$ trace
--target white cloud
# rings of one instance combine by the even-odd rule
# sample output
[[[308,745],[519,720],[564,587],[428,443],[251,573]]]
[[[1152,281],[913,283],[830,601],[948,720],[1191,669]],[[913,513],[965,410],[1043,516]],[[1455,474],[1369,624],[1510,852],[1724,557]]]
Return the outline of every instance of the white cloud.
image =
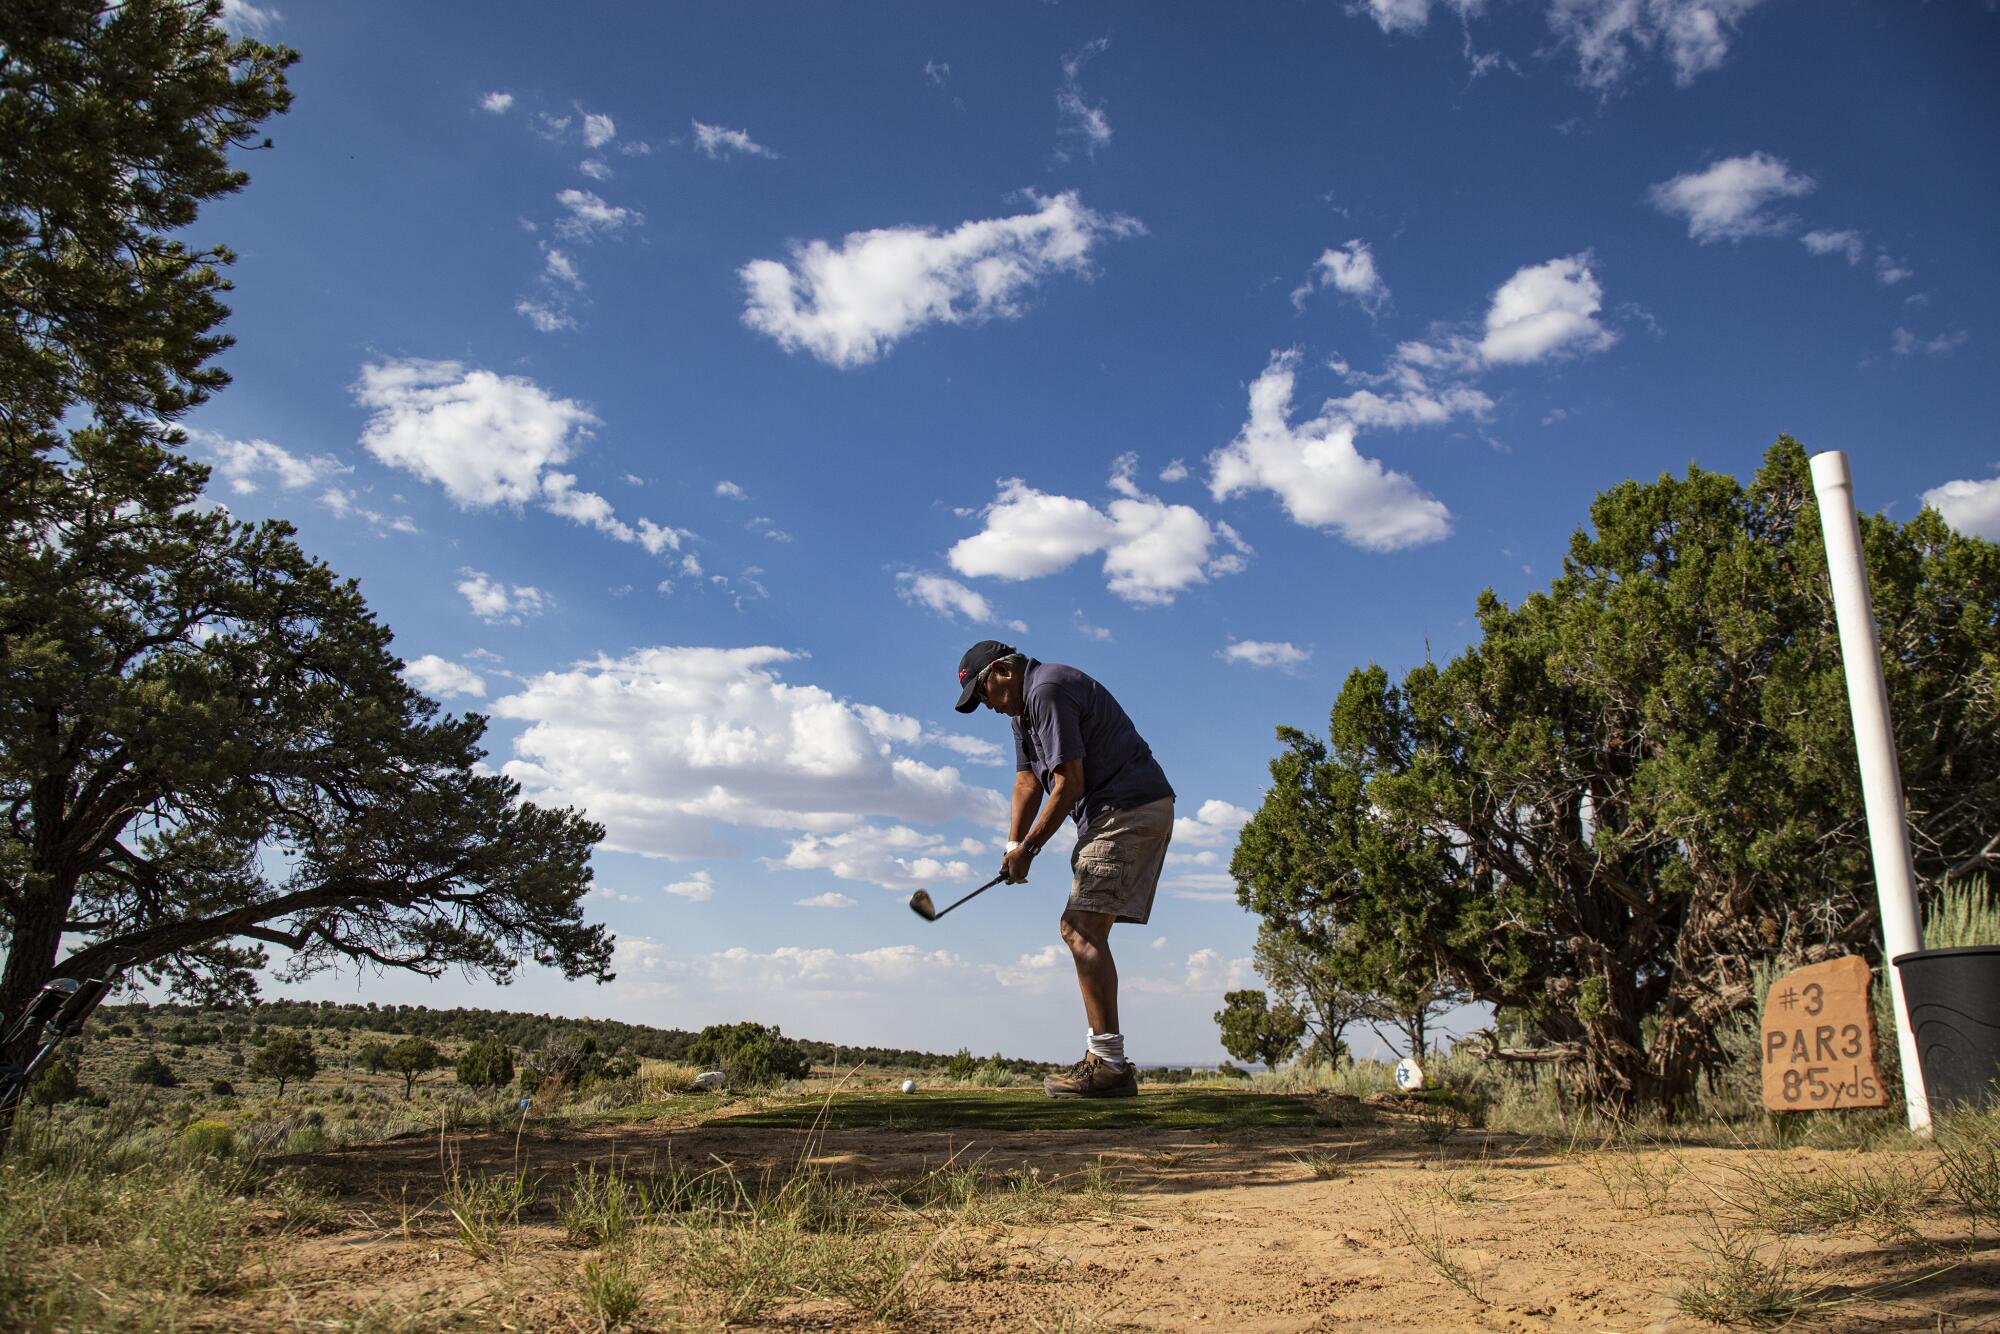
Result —
[[[715,485],[714,492],[717,496],[738,501],[746,500],[748,495],[744,488],[732,481],[722,480]]]
[[[493,91],[485,94],[476,105],[483,111],[494,114],[503,114],[511,108],[515,100],[513,94],[503,91]]]
[[[518,623],[525,617],[539,614],[549,605],[546,596],[535,587],[516,585],[511,588],[479,571],[468,568],[460,571],[464,577],[455,587],[465,597],[472,612],[489,623]]]
[[[427,654],[406,665],[402,673],[417,689],[430,696],[444,698],[459,695],[483,697],[485,693],[485,682],[478,674],[460,664],[452,662],[434,654]]]
[[[1647,197],[1660,212],[1687,218],[1690,237],[1703,244],[1724,240],[1737,241],[1751,236],[1784,234],[1796,224],[1794,219],[1768,211],[1779,200],[1803,196],[1816,188],[1816,182],[1809,176],[1793,171],[1783,160],[1759,151],[1718,161],[1701,171],[1685,173],[1650,187]]]
[[[2000,476],[1982,481],[1956,480],[1924,492],[1922,498],[1925,505],[1935,508],[1952,528],[1963,534],[2000,542]]]
[[[758,515],[751,518],[745,525],[746,530],[757,533],[768,540],[784,543],[793,541],[792,534],[776,526],[773,520],[767,516]]]
[[[1877,281],[1884,286],[1892,286],[1915,276],[1914,271],[1905,264],[1883,252],[1876,256],[1874,268]]]
[[[1048,198],[1030,195],[1036,211],[1005,218],[969,221],[943,235],[911,226],[849,233],[837,249],[820,239],[793,247],[791,266],[771,259],[753,260],[738,271],[748,293],[743,321],[789,350],[802,348],[828,365],[851,368],[877,360],[898,340],[931,323],[961,324],[1020,315],[1025,294],[1051,272],[1086,272],[1089,252],[1100,240],[1138,234],[1144,229],[1133,219],[1095,214],[1071,192]]]
[[[1303,284],[1291,294],[1294,305],[1302,308],[1307,297],[1315,290],[1330,287],[1352,298],[1372,315],[1377,315],[1390,298],[1389,290],[1380,276],[1369,244],[1359,238],[1350,240],[1338,249],[1329,249],[1324,252]]]
[[[282,16],[275,8],[253,4],[248,0],[223,0],[221,15],[222,25],[231,32],[262,36],[271,30]]]
[[[947,63],[928,59],[923,68],[923,73],[927,81],[934,86],[943,86],[948,80],[951,73],[951,66]]]
[[[354,392],[358,402],[373,410],[360,441],[378,460],[438,484],[464,509],[503,505],[518,509],[530,502],[624,542],[639,544],[652,554],[679,547],[687,532],[641,518],[631,525],[618,518],[603,497],[577,488],[575,475],[557,471],[600,420],[575,400],[556,398],[525,377],[501,376],[454,362],[408,359],[364,366]]]
[[[828,891],[819,895],[795,900],[795,906],[813,908],[846,909],[858,906],[858,901],[837,891]]]
[[[1302,650],[1288,642],[1256,641],[1235,641],[1219,651],[1218,656],[1227,661],[1263,668],[1276,667],[1287,668],[1299,665],[1310,659],[1312,650]]]
[[[1423,30],[1428,25],[1432,0],[1361,0],[1349,7],[1350,12],[1364,15],[1373,20],[1384,33],[1415,33]]]
[[[871,816],[919,826],[966,818],[998,826],[1005,808],[997,793],[965,784],[956,767],[927,765],[907,752],[924,741],[916,720],[838,698],[822,688],[784,682],[779,670],[802,656],[780,648],[657,647],[638,650],[623,658],[601,657],[537,677],[493,705],[495,715],[528,723],[503,771],[522,783],[533,800],[577,805],[608,827],[608,849],[666,856],[712,855],[729,850],[718,833],[726,825],[830,834],[859,827]]]
[[[962,756],[970,762],[983,765],[999,765],[1011,759],[1011,755],[1004,753],[998,745],[983,739],[962,734],[927,732],[922,733],[922,740],[926,743],[940,746]]]
[[[592,191],[570,188],[559,192],[555,199],[568,213],[554,224],[558,234],[573,240],[588,241],[604,237],[616,237],[628,226],[643,224],[643,214],[634,209],[610,204]]]
[[[583,123],[582,132],[585,145],[593,150],[611,141],[616,136],[616,128],[612,117],[604,114],[585,113]]]
[[[1307,526],[1337,529],[1345,539],[1367,549],[1388,550],[1437,540],[1449,533],[1449,512],[1442,503],[1423,493],[1410,478],[1361,455],[1354,446],[1355,423],[1335,410],[1294,426],[1288,420],[1295,385],[1296,353],[1278,353],[1250,389],[1250,417],[1234,441],[1210,457],[1210,493],[1218,502],[1247,491],[1268,490],[1276,494],[1294,521]]]
[[[1076,608],[1073,617],[1073,625],[1077,632],[1084,637],[1096,642],[1108,642],[1112,640],[1112,633],[1108,628],[1097,626],[1089,621],[1081,608]]]
[[[1160,950],[1166,948],[1168,944],[1168,938],[1164,936],[1158,936],[1151,943],[1151,949]]]
[[[699,870],[692,873],[688,879],[667,884],[662,887],[665,893],[694,902],[705,902],[713,899],[714,887],[711,872]]]
[[[1673,68],[1677,85],[1684,87],[1724,62],[1737,24],[1763,0],[1548,0],[1547,17],[1552,34],[1575,53],[1579,76],[1585,86],[1609,93],[1627,76],[1638,57],[1655,50],[1662,51]]]
[[[330,455],[316,455],[303,458],[272,442],[263,439],[237,440],[212,432],[191,427],[186,433],[210,462],[214,472],[227,481],[233,494],[252,495],[267,481],[283,490],[295,490],[324,483],[351,470]]]
[[[949,619],[961,619],[974,625],[995,624],[1025,634],[1028,627],[1020,621],[1003,619],[983,595],[961,583],[939,575],[914,572],[903,572],[895,576],[899,598],[924,607]]]
[[[1969,338],[1969,330],[1959,329],[1925,339],[1903,327],[1898,327],[1892,333],[1892,351],[1898,356],[1924,355],[1931,356],[1947,355],[1966,343]]]
[[[1497,364],[1520,364],[1563,355],[1577,355],[1604,350],[1617,339],[1595,319],[1602,303],[1602,290],[1591,271],[1588,254],[1577,254],[1520,269],[1496,291],[1486,318],[1486,333],[1478,348],[1487,362]]]
[[[582,288],[583,282],[573,260],[563,251],[550,247],[545,252],[545,272],[548,277],[574,288]]]
[[[1093,105],[1084,94],[1080,81],[1081,68],[1109,46],[1109,38],[1099,38],[1085,44],[1081,49],[1065,57],[1062,63],[1063,83],[1055,95],[1058,114],[1058,133],[1061,138],[1081,140],[1087,154],[1094,155],[1096,150],[1109,144],[1113,133],[1102,103]]]
[[[1802,244],[1814,255],[1842,254],[1850,265],[1857,265],[1863,257],[1865,249],[1864,239],[1859,232],[1851,230],[1820,230],[1807,231],[1801,238]]]
[[[1186,993],[1215,996],[1218,1000],[1223,992],[1253,985],[1256,979],[1253,960],[1249,958],[1227,958],[1214,948],[1203,948],[1186,957],[1184,975],[1178,978],[1132,977],[1127,984],[1134,991],[1153,994]]]
[[[753,140],[746,130],[731,129],[692,120],[696,149],[712,160],[725,159],[735,154],[769,158],[777,157],[776,153]]]
[[[1069,950],[1061,945],[1050,945],[1032,953],[1021,955],[1012,965],[985,965],[984,970],[1004,988],[1032,991],[1043,991],[1072,977],[1074,965]]]
[[[573,316],[553,304],[524,297],[517,301],[514,311],[528,320],[538,332],[551,333],[570,331],[578,326]]]
[[[976,877],[975,867],[964,858],[979,855],[997,864],[998,859],[985,844],[973,839],[951,840],[904,826],[865,825],[831,836],[807,834],[791,843],[784,857],[766,861],[774,869],[827,872],[843,880],[867,882],[893,889],[913,889],[944,882],[963,882]]]
[[[1252,812],[1219,799],[1210,799],[1203,802],[1194,815],[1176,817],[1170,848],[1182,849],[1188,846],[1211,848],[1233,843],[1242,826],[1251,818]]]
[[[967,964],[947,950],[925,951],[914,945],[897,945],[846,954],[824,947],[783,946],[764,954],[739,947],[666,965],[668,971],[686,973],[688,980],[707,993],[718,990],[754,994],[874,994],[887,987],[923,982],[933,986],[968,973]]]
[[[537,112],[531,127],[538,136],[550,141],[555,141],[565,138],[572,123],[572,118],[565,116],[555,116],[545,112]]]
[[[1159,481],[1170,484],[1177,483],[1186,479],[1190,475],[1190,471],[1182,459],[1176,458],[1169,463],[1159,474]]]
[[[578,163],[578,170],[583,174],[595,180],[609,180],[614,174],[612,168],[602,158],[588,158]]]
[[[391,516],[361,504],[355,491],[333,485],[319,496],[319,502],[339,519],[357,517],[366,522],[380,534],[391,532],[410,534],[418,533],[419,529],[407,515]]]
[[[983,530],[955,544],[948,553],[949,563],[960,575],[1024,580],[1052,574],[1087,556],[1102,552],[1107,586],[1118,596],[1137,605],[1167,605],[1188,586],[1242,570],[1251,551],[1228,525],[1211,523],[1189,506],[1171,505],[1140,492],[1131,479],[1132,460],[1128,455],[1115,464],[1111,486],[1120,496],[1101,510],[1084,500],[1039,492],[1018,478],[1002,480],[997,498],[982,510]],[[1210,556],[1218,544],[1231,550]]]

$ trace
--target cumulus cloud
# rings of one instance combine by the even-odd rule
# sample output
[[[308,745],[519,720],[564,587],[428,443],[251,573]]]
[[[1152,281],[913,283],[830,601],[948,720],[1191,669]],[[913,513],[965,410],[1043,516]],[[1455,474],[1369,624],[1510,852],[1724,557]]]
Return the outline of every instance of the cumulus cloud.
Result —
[[[494,114],[503,114],[511,108],[515,100],[513,94],[503,91],[492,91],[483,95],[477,104],[480,110]]]
[[[748,494],[743,487],[733,481],[723,480],[717,483],[714,489],[716,495],[723,498],[740,501],[748,499]]]
[[[1004,988],[1042,992],[1074,975],[1072,957],[1066,946],[1050,945],[1031,953],[1020,955],[1013,964],[985,965],[983,970]]]
[[[1901,358],[1915,355],[1936,356],[1948,355],[1967,342],[1969,338],[1969,330],[1959,329],[1924,338],[1903,327],[1898,327],[1893,331],[1891,344],[1893,353]]]
[[[1349,12],[1361,15],[1373,20],[1385,34],[1410,34],[1422,31],[1429,22],[1432,0],[1361,0],[1349,6]]]
[[[1891,286],[1905,281],[1914,276],[1914,271],[1901,261],[1885,253],[1878,253],[1875,260],[1875,275],[1878,282],[1885,286]]]
[[[574,330],[578,326],[575,318],[565,310],[552,302],[524,296],[516,302],[515,311],[524,318],[539,332],[549,334]]]
[[[1213,848],[1233,844],[1239,831],[1251,816],[1252,812],[1220,799],[1205,800],[1193,816],[1176,817],[1170,848],[1198,847]]]
[[[555,200],[566,212],[555,224],[556,233],[566,238],[585,242],[603,238],[616,238],[628,227],[643,224],[643,214],[634,209],[610,204],[592,191],[570,188],[560,191]]]
[[[1617,338],[1596,320],[1602,304],[1602,290],[1591,271],[1588,255],[1578,254],[1517,270],[1495,293],[1485,321],[1485,335],[1478,350],[1487,362],[1495,364],[1521,364],[1553,357],[1602,351]]]
[[[794,246],[790,264],[768,259],[753,260],[738,271],[748,294],[743,321],[789,350],[803,349],[830,366],[853,367],[877,360],[902,338],[932,323],[961,324],[1020,315],[1027,292],[1051,273],[1086,271],[1090,252],[1101,240],[1139,234],[1143,229],[1134,219],[1101,215],[1082,205],[1074,191],[1048,198],[1029,194],[1035,211],[1005,218],[969,221],[944,234],[905,226],[847,234],[837,248],[820,239]]]
[[[1247,957],[1229,958],[1213,948],[1203,948],[1186,957],[1183,976],[1177,977],[1135,976],[1127,983],[1131,990],[1151,994],[1188,993],[1199,995],[1216,995],[1256,984],[1253,959]]]
[[[521,782],[533,800],[580,806],[608,828],[607,848],[658,856],[701,856],[730,851],[717,831],[728,826],[833,834],[858,828],[871,816],[919,827],[968,818],[997,826],[1005,817],[998,794],[966,784],[956,766],[928,764],[909,753],[930,743],[917,720],[837,697],[820,687],[787,683],[780,671],[803,656],[781,648],[656,647],[536,676],[493,706],[496,715],[526,723],[504,772]]]
[[[1114,468],[1111,487],[1119,496],[1102,509],[1081,499],[1040,492],[1018,478],[1002,480],[997,498],[980,512],[985,524],[982,531],[955,544],[946,556],[953,569],[965,576],[1024,580],[1050,575],[1085,557],[1102,553],[1104,574],[1111,592],[1138,606],[1168,605],[1186,587],[1245,569],[1251,550],[1228,524],[1212,524],[1192,507],[1169,504],[1141,492],[1131,480],[1132,459],[1127,455]]]
[[[1217,653],[1226,661],[1262,668],[1288,668],[1298,666],[1311,658],[1311,650],[1298,648],[1289,642],[1248,640],[1231,643]]]
[[[866,882],[893,889],[914,889],[941,882],[964,882],[977,874],[967,857],[982,856],[997,862],[987,845],[975,839],[951,840],[904,826],[865,825],[833,835],[806,835],[791,843],[784,857],[766,861],[775,869],[827,872],[843,880]]]
[[[731,129],[694,120],[695,149],[713,160],[721,160],[737,154],[774,159],[778,154],[753,140],[746,130]]]
[[[575,475],[558,471],[600,422],[587,408],[573,400],[553,396],[525,377],[502,376],[455,362],[407,359],[364,366],[353,394],[372,413],[360,441],[377,459],[437,484],[462,508],[506,506],[517,510],[530,503],[593,528],[617,540],[642,545],[651,555],[678,548],[687,532],[641,519],[628,525],[601,496],[577,488]]]
[[[666,884],[662,888],[665,893],[694,902],[709,902],[715,893],[712,874],[704,869],[693,872],[687,879]]]
[[[330,479],[352,470],[327,454],[301,457],[270,441],[261,439],[239,440],[206,430],[190,429],[185,433],[235,495],[256,494],[265,483],[289,491],[326,483]]]
[[[1851,266],[1860,263],[1865,251],[1864,239],[1859,232],[1851,230],[1821,230],[1807,231],[1801,238],[1802,244],[1814,255],[1841,254]]]
[[[1209,492],[1218,502],[1255,489],[1274,492],[1296,523],[1337,530],[1346,540],[1368,549],[1390,550],[1440,539],[1449,532],[1449,513],[1444,504],[1423,493],[1410,478],[1361,455],[1355,447],[1356,423],[1331,405],[1318,417],[1295,425],[1289,420],[1296,379],[1297,353],[1277,353],[1249,390],[1250,416],[1234,441],[1210,457]]]
[[[812,908],[847,909],[858,906],[858,901],[837,891],[828,891],[818,895],[793,901],[796,906]]]
[[[485,682],[477,673],[468,668],[434,654],[427,654],[405,665],[402,673],[410,683],[425,694],[437,698],[446,698],[459,695],[483,697],[485,693]]]
[[[611,141],[616,136],[616,128],[612,117],[606,114],[586,113],[583,120],[582,133],[585,146],[596,149]]]
[[[1109,144],[1113,133],[1102,102],[1094,104],[1085,95],[1080,79],[1082,67],[1109,47],[1109,38],[1097,38],[1062,60],[1063,81],[1056,94],[1059,139],[1081,143],[1086,153],[1093,156],[1096,150]],[[1067,156],[1059,151],[1059,157]]]
[[[1352,298],[1371,315],[1377,315],[1390,298],[1389,290],[1378,272],[1369,244],[1361,239],[1351,239],[1338,249],[1329,249],[1324,252],[1303,284],[1291,293],[1295,306],[1301,308],[1314,290],[1323,290],[1329,287]]]
[[[958,619],[974,625],[995,624],[1025,634],[1029,628],[1020,621],[1003,619],[983,595],[955,580],[929,573],[903,572],[896,576],[898,596],[904,600],[926,608],[949,619]]]
[[[273,7],[256,5],[248,0],[223,0],[221,15],[221,23],[229,32],[262,36],[272,30],[283,15]]]
[[[1936,509],[1951,527],[1962,534],[2000,542],[2000,476],[1982,481],[1955,480],[1924,492],[1922,498],[1924,504]]]
[[[489,623],[519,624],[525,617],[540,614],[549,603],[543,592],[532,586],[515,585],[511,588],[479,571],[468,568],[460,571],[463,577],[456,587],[465,598],[473,613]]]
[[[1702,245],[1723,240],[1738,241],[1751,236],[1784,234],[1796,225],[1794,218],[1771,211],[1771,206],[1784,199],[1800,197],[1817,188],[1812,177],[1794,171],[1783,160],[1759,151],[1742,156],[1719,160],[1701,171],[1684,173],[1650,187],[1647,197],[1660,212],[1686,218],[1690,236]]]
[[[1190,471],[1182,459],[1175,458],[1159,474],[1159,481],[1170,484],[1177,483],[1184,480],[1190,475]]]

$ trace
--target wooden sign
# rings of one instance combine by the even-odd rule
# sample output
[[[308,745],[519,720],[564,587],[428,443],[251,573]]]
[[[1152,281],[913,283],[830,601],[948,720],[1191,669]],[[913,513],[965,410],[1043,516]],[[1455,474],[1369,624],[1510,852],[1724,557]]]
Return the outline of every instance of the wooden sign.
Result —
[[[1774,981],[1767,994],[1762,1019],[1763,1100],[1772,1111],[1800,1111],[1887,1106],[1887,1095],[1876,1060],[1872,1009],[1869,998],[1871,968],[1861,956],[1848,956],[1798,969]]]

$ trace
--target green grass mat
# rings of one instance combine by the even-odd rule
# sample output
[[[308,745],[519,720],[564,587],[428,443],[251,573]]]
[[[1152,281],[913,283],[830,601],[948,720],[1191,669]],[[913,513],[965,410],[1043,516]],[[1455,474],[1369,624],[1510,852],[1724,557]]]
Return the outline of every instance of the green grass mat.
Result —
[[[1052,1100],[1033,1088],[1000,1090],[835,1094],[829,1104],[825,1097],[802,1097],[754,1112],[714,1118],[704,1123],[710,1126],[796,1128],[810,1127],[824,1110],[828,1128],[1039,1130],[1136,1127],[1177,1128],[1311,1126],[1314,1112],[1307,1098],[1220,1090],[1148,1091],[1135,1098],[1088,1100]]]

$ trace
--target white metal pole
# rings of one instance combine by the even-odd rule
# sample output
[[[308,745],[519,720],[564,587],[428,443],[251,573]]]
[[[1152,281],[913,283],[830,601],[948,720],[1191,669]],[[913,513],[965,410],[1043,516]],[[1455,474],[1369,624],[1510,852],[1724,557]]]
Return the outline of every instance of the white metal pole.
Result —
[[[1891,959],[1922,948],[1918,902],[1879,639],[1860,542],[1860,533],[1847,458],[1841,451],[1827,451],[1811,457],[1810,466],[1820,513],[1856,744],[1882,925],[1885,970],[1891,990],[1910,1130],[1926,1134],[1931,1126],[1928,1101],[1901,978]]]

